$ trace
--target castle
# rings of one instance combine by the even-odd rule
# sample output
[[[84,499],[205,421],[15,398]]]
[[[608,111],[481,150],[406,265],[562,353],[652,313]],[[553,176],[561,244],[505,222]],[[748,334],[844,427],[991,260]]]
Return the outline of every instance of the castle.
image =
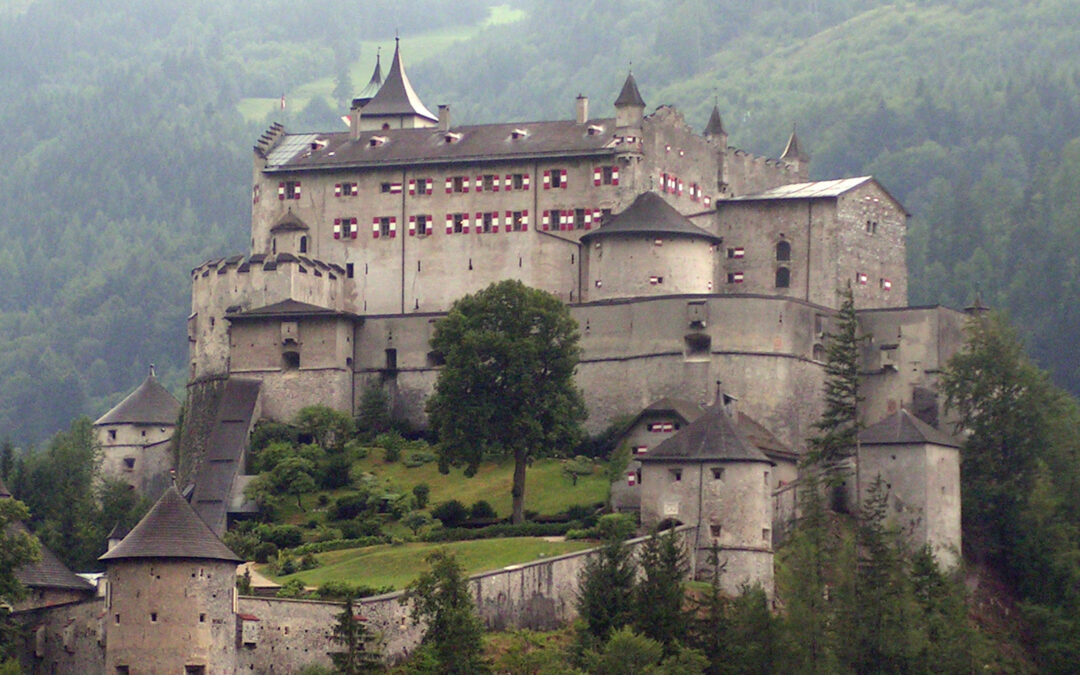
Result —
[[[794,514],[799,458],[822,410],[826,338],[838,312],[838,289],[851,285],[859,312],[862,434],[853,498],[878,476],[889,486],[892,513],[915,544],[930,544],[947,565],[956,560],[960,544],[958,441],[936,429],[943,422],[936,381],[945,362],[961,345],[964,314],[944,307],[908,307],[905,250],[906,210],[872,176],[809,182],[809,158],[793,130],[779,159],[762,158],[730,146],[718,109],[697,134],[674,107],[661,106],[650,114],[632,75],[627,76],[609,117],[590,117],[588,98],[577,96],[571,118],[553,121],[454,126],[445,104],[432,113],[412,88],[397,48],[385,80],[378,67],[364,96],[352,101],[347,132],[291,133],[275,123],[254,146],[250,252],[206,262],[192,270],[192,312],[188,320],[190,381],[175,467],[181,492],[162,481],[166,401],[149,380],[97,423],[110,468],[142,491],[165,493],[151,514],[106,558],[111,582],[107,597],[43,612],[36,668],[93,653],[93,661],[125,673],[167,619],[149,600],[156,597],[185,623],[173,660],[193,672],[213,672],[214,654],[240,669],[261,667],[325,648],[332,607],[235,597],[227,583],[236,562],[217,538],[245,507],[242,497],[248,434],[259,418],[290,420],[300,408],[318,402],[353,414],[366,387],[384,387],[396,416],[423,425],[423,407],[443,358],[428,345],[435,324],[457,298],[509,277],[561,297],[580,326],[583,355],[576,376],[596,431],[620,415],[637,415],[621,440],[635,452],[627,475],[612,487],[612,507],[640,513],[643,525],[678,524],[696,567],[715,543],[726,557],[728,589],[756,580],[770,587],[776,534]],[[584,558],[576,555],[473,578],[478,604],[489,626],[543,624],[571,613],[574,571]],[[400,655],[412,644],[400,607],[389,598],[364,604]],[[159,522],[190,533],[193,549],[183,556],[161,544]],[[188,576],[203,613],[175,592]],[[135,630],[124,628],[128,610],[140,617]]]

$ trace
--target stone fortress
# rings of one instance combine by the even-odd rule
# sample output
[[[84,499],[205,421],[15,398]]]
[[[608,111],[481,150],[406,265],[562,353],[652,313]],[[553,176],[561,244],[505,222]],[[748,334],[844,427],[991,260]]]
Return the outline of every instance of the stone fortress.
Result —
[[[612,508],[640,513],[643,526],[678,525],[697,571],[714,543],[722,549],[728,589],[759,581],[771,590],[773,548],[796,509],[797,464],[822,408],[826,337],[838,311],[840,288],[852,286],[862,335],[859,476],[849,493],[881,476],[889,488],[892,513],[916,545],[930,544],[944,564],[956,562],[960,546],[959,443],[943,431],[936,379],[946,361],[961,346],[963,313],[938,306],[908,307],[905,238],[907,212],[872,176],[809,182],[809,158],[793,131],[779,159],[761,158],[731,146],[717,109],[699,135],[670,105],[647,111],[634,78],[628,74],[610,117],[590,117],[588,98],[578,95],[566,120],[454,126],[448,105],[431,112],[412,88],[397,48],[384,81],[379,65],[363,95],[352,102],[347,132],[291,133],[275,123],[254,146],[250,253],[205,262],[193,270],[188,397],[175,457],[161,449],[168,407],[152,378],[96,423],[109,470],[160,501],[138,527],[105,556],[110,584],[105,597],[37,611],[33,672],[62,671],[83,656],[107,672],[147,672],[137,666],[146,645],[172,634],[170,668],[178,672],[284,672],[309,660],[325,662],[333,605],[237,597],[221,581],[237,563],[216,538],[247,508],[242,497],[248,435],[259,418],[290,420],[301,407],[318,403],[354,414],[365,387],[385,387],[395,416],[423,425],[423,402],[431,390],[443,357],[428,346],[434,324],[457,298],[503,279],[514,278],[562,298],[580,326],[583,355],[577,372],[595,432],[620,415],[637,415],[621,439],[634,453],[625,478],[612,486]],[[488,626],[547,626],[572,614],[573,581],[584,557],[576,554],[473,578],[478,604]],[[394,597],[365,600],[361,610],[382,631],[393,657],[405,655],[416,639]],[[180,554],[162,543],[161,527],[189,533]],[[190,575],[192,592],[182,591],[157,579]],[[138,617],[137,628],[122,628],[129,612]],[[158,625],[166,620],[186,622],[167,632]],[[168,470],[176,470],[178,490],[169,486]],[[140,591],[162,599],[157,610]]]

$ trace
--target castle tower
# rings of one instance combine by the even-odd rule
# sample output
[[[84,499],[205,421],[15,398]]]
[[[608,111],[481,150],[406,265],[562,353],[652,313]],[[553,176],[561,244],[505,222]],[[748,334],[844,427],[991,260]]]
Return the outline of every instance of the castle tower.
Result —
[[[198,673],[204,675],[233,672],[236,660],[237,618],[235,607],[236,566],[241,561],[210,530],[172,485],[146,515],[119,544],[100,557],[105,563],[108,585],[104,622],[106,639],[105,673]]]
[[[717,105],[714,105],[709,119],[703,133],[706,138],[714,140],[719,144],[721,152],[727,148],[728,134],[724,128],[720,113]]]
[[[707,563],[710,548],[717,544],[720,550],[720,562],[726,565],[721,582],[726,591],[735,594],[742,585],[760,583],[770,595],[773,587],[772,512],[770,476],[774,463],[759,450],[737,429],[730,413],[722,406],[715,406],[673,436],[639,458],[642,465],[641,492],[641,522],[647,529],[663,523],[695,524],[698,528],[694,548],[696,576],[703,577],[712,572]]]
[[[103,453],[102,474],[125,482],[140,493],[151,498],[156,497],[167,484],[169,470],[173,468],[173,456],[170,450],[170,443],[176,427],[181,406],[180,402],[158,382],[152,365],[149,374],[135,390],[93,424]]]
[[[632,73],[628,73],[627,77],[619,94],[614,103],[616,114],[616,127],[640,127],[644,115],[645,103],[639,91]]]
[[[961,441],[925,423],[903,408],[895,413],[861,431],[859,435],[859,481],[863,501],[876,479],[880,478],[889,494],[889,515],[914,547],[929,545],[942,566],[947,569],[959,562],[961,539],[960,453]]]
[[[808,172],[810,157],[801,147],[795,128],[793,129],[780,160],[790,165],[795,171],[800,181],[809,181]]]
[[[438,118],[426,108],[412,87],[405,70],[400,52],[400,43],[396,40],[395,50],[391,67],[385,79],[375,95],[358,109],[358,120],[354,127],[355,131],[386,129],[400,129],[437,126]]]
[[[586,297],[591,301],[617,297],[636,297],[677,293],[708,293],[713,291],[715,278],[714,247],[723,242],[721,238],[697,226],[654,192],[646,192],[639,195],[632,204],[598,229],[590,231],[580,238],[587,252],[584,274],[588,289]]]

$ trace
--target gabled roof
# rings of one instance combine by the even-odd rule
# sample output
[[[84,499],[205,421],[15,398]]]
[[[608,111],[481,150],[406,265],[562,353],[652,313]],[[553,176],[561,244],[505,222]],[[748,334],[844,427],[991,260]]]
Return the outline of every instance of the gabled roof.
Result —
[[[728,203],[744,201],[758,201],[792,199],[835,199],[865,184],[872,183],[900,208],[906,215],[910,215],[901,203],[897,200],[872,176],[862,176],[849,178],[789,184],[784,185],[761,192],[728,198],[722,201]]]
[[[615,108],[626,106],[636,106],[644,108],[646,105],[639,91],[632,73],[628,73],[627,77],[617,98],[614,103]]]
[[[687,423],[691,423],[700,417],[705,412],[702,407],[690,401],[671,397],[664,397],[654,402],[642,410],[635,422],[647,414],[666,413],[674,413]]]
[[[330,132],[318,134],[296,134],[285,136],[267,157],[264,171],[270,172],[370,166],[391,167],[430,164],[474,163],[479,161],[571,157],[614,156],[616,149],[613,118],[591,120],[585,125],[577,124],[576,119],[455,126],[448,143],[448,132],[432,127],[362,131],[354,141],[348,132]]]
[[[415,115],[427,118],[432,121],[437,121],[437,117],[426,108],[412,87],[404,68],[400,52],[400,43],[396,41],[393,62],[385,80],[375,96],[361,108],[364,117],[402,116]]]
[[[309,227],[297,215],[293,213],[290,207],[286,213],[269,229],[271,233],[290,231],[308,231]]]
[[[697,226],[654,192],[646,192],[639,195],[631,205],[602,225],[599,229],[593,230],[581,237],[582,242],[601,236],[616,235],[628,236],[637,235],[656,235],[694,237],[703,238],[716,243],[722,242],[722,238]]]
[[[93,591],[94,587],[88,582],[75,574],[68,568],[43,544],[39,542],[40,560],[36,562],[17,568],[14,573],[19,582],[29,588],[54,588],[87,591]],[[31,534],[22,522],[16,522],[8,526],[11,530]]]
[[[704,134],[706,137],[711,136],[721,135],[726,133],[724,129],[718,106],[714,105],[708,122],[704,130]]]
[[[116,424],[162,424],[171,425],[176,423],[181,405],[177,399],[157,382],[152,372],[135,390],[95,422],[95,425]]]
[[[861,445],[922,444],[933,444],[947,447],[960,448],[964,444],[961,440],[922,421],[905,409],[901,410],[862,430],[857,437]]]
[[[658,445],[647,454],[638,458],[642,462],[709,462],[746,461],[768,463],[773,463],[745,437],[736,428],[731,416],[720,410],[713,409],[708,411],[688,426]]]
[[[250,319],[281,318],[290,318],[294,319],[324,317],[353,317],[357,315],[291,299],[287,299],[270,305],[243,311],[226,314],[226,318],[232,321]]]
[[[805,161],[810,158],[802,149],[794,127],[785,148],[780,158],[781,160],[790,161]]]
[[[122,541],[115,547],[101,556],[99,560],[114,560],[139,558],[194,559],[219,560],[233,562],[242,562],[207,526],[174,486],[170,486],[154,506]]]
[[[744,413],[738,411],[735,415],[736,427],[740,433],[744,435],[749,442],[771,459],[781,458],[794,461],[800,456],[788,446],[783,443],[770,431],[755,420]]]

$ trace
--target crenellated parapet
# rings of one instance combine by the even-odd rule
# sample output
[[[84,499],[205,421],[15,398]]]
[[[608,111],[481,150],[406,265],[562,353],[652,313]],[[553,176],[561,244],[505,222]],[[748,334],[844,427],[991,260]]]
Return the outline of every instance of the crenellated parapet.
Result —
[[[292,300],[339,311],[348,309],[354,295],[353,280],[348,278],[348,270],[339,265],[301,255],[281,253],[275,255],[257,254],[246,256],[235,256],[207,261],[192,269],[192,312],[188,319],[189,361],[189,379],[195,379],[228,373],[229,347],[228,322],[224,320],[226,314],[255,309],[288,300]]]

